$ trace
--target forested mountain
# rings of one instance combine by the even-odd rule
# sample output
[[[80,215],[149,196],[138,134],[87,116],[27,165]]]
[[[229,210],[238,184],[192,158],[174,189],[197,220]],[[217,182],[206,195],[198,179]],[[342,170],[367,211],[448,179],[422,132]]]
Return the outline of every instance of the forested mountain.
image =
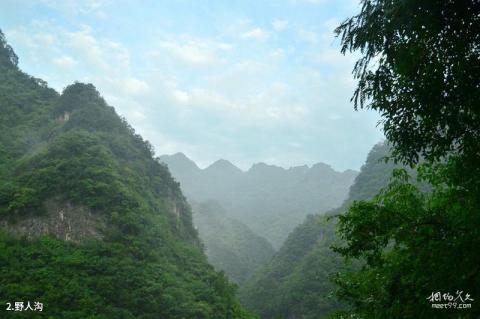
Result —
[[[217,201],[225,210],[228,215],[242,222],[259,235],[267,239],[275,248],[279,248],[291,230],[297,225],[309,214],[320,213],[339,206],[347,196],[348,190],[357,173],[351,170],[343,172],[337,172],[327,165],[322,163],[315,164],[311,167],[305,166],[294,167],[287,169],[262,163],[255,164],[246,172],[242,171],[231,163],[225,160],[220,160],[202,170],[182,153],[169,156],[161,156],[160,160],[167,164],[173,175],[180,183],[182,189],[190,200],[200,202],[211,200]]]
[[[300,318],[309,319],[319,318],[340,307],[333,295],[335,287],[332,281],[332,275],[352,265],[345,265],[342,257],[331,250],[331,246],[335,244],[338,240],[334,230],[335,220],[327,217],[343,212],[349,203],[354,200],[371,198],[382,188],[386,186],[394,169],[401,166],[390,163],[385,163],[382,159],[389,154],[389,145],[383,142],[374,146],[369,153],[365,163],[350,189],[349,196],[341,207],[328,212],[326,216],[318,215],[311,215],[289,235],[282,247],[267,264],[256,272],[245,284],[240,290],[241,301],[252,310],[258,313],[263,319],[278,318]]]
[[[222,207],[216,202],[210,201],[202,203],[192,203],[194,225],[198,230],[199,235],[206,248],[206,254],[210,263],[218,270],[223,270],[231,280],[241,285],[257,269],[268,261],[274,255],[274,250],[270,243],[265,239],[252,232],[246,225],[228,216]]]
[[[41,301],[44,313],[50,318],[250,318],[234,299],[234,288],[222,274],[218,273],[208,264],[192,222],[191,211],[179,187],[164,164],[154,157],[151,145],[142,139],[126,121],[118,116],[113,108],[107,105],[93,85],[76,83],[69,86],[60,94],[49,88],[45,82],[25,74],[18,68],[16,55],[0,32],[0,304]],[[3,309],[1,317],[30,318],[32,312],[10,312]]]

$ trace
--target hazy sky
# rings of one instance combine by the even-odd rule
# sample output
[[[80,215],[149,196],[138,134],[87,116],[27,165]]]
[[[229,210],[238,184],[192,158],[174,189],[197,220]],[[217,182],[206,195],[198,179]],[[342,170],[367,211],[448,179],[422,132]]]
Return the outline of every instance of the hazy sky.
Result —
[[[21,69],[43,79],[59,91],[76,80],[93,83],[108,102],[135,127],[137,131],[153,144],[158,155],[182,151],[203,167],[220,158],[225,158],[245,169],[260,161],[287,167],[324,161],[339,170],[360,167],[371,147],[384,137],[377,126],[378,114],[366,111],[355,112],[349,100],[355,86],[351,70],[356,57],[339,54],[339,41],[334,38],[333,29],[344,19],[358,10],[357,0],[244,0],[193,1],[103,0],[72,1],[68,0],[0,0],[0,26],[19,57]]]

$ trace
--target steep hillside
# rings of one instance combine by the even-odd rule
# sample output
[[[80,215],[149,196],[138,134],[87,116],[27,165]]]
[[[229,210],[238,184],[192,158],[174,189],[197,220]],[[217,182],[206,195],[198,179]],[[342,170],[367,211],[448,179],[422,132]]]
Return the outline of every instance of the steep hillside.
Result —
[[[335,231],[335,219],[328,219],[328,217],[342,212],[349,203],[354,200],[371,198],[383,187],[387,184],[393,170],[397,165],[385,162],[381,159],[389,155],[389,146],[384,143],[378,143],[370,152],[367,159],[350,190],[348,198],[341,207],[331,211],[324,216],[310,216],[290,234],[284,244],[269,262],[255,273],[240,290],[240,299],[248,308],[258,313],[262,319],[279,318],[298,318],[309,319],[320,318],[341,306],[332,296],[334,287],[330,280],[334,273],[352,265],[345,265],[342,258],[329,248],[337,242]]]
[[[366,164],[362,166],[360,174],[356,177],[354,182],[349,191],[348,201],[368,199],[371,198],[378,193],[378,191],[386,185],[390,179],[392,173],[395,168],[399,168],[400,166],[390,161],[385,162],[385,157],[389,155],[389,147],[387,143],[382,142],[375,145],[369,153],[366,160]],[[409,170],[411,174],[414,171]]]
[[[270,241],[275,248],[279,248],[289,233],[296,225],[300,224],[307,215],[326,211],[339,206],[345,200],[349,188],[357,173],[350,170],[343,172],[336,172],[328,165],[320,163],[311,167],[305,166],[294,167],[287,169],[262,163],[255,164],[245,173],[226,160],[220,160],[204,169],[200,169],[189,159],[181,153],[170,156],[161,156],[160,160],[168,165],[174,177],[180,182],[181,186],[187,197],[193,201],[202,202],[210,200],[217,201],[226,211],[228,215],[242,222],[259,235]]]
[[[239,221],[227,216],[223,208],[216,202],[211,201],[202,203],[192,203],[194,224],[197,228],[201,239],[204,243],[206,247],[206,254],[210,263],[217,269],[225,271],[228,277],[240,285],[257,269],[268,261],[274,255],[274,249],[268,241],[252,232],[248,227]]]
[[[193,226],[190,208],[167,168],[154,158],[152,147],[137,134],[103,99],[92,84],[75,83],[69,86],[60,94],[49,88],[45,82],[31,77],[18,69],[16,56],[0,32],[0,189],[0,304],[42,301],[44,316],[52,318],[249,318],[234,299],[234,288],[223,275],[218,273],[208,264]],[[1,317],[30,318],[33,313],[3,311]]]

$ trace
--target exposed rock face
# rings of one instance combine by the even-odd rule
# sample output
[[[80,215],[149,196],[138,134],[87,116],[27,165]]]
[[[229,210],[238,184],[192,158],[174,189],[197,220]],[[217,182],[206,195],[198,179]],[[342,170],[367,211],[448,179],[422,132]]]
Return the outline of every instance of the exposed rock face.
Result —
[[[62,123],[67,122],[70,118],[70,116],[71,112],[67,112],[65,111],[64,113],[56,118],[57,122]]]
[[[17,219],[13,218],[5,219],[0,219],[0,228],[16,236],[24,236],[30,239],[31,238],[43,235],[50,235],[64,240],[77,242],[87,238],[102,239],[103,237],[101,230],[104,225],[101,219],[97,216],[88,208],[81,206],[75,206],[68,202],[61,201],[57,199],[52,199],[45,202],[45,213],[41,214],[33,214]]]

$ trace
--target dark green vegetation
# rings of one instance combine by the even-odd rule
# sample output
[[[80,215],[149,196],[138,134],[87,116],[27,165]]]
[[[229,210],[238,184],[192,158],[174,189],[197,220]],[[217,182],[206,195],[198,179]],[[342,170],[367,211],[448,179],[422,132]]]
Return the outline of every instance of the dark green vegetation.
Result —
[[[329,249],[335,238],[332,225],[325,217],[311,215],[306,218],[305,222],[298,226],[288,237],[284,244],[268,264],[255,273],[240,290],[240,299],[243,304],[260,315],[263,319],[278,318],[320,318],[332,310],[338,308],[337,302],[329,296],[332,286],[329,280],[333,272],[342,266],[340,257]]]
[[[476,1],[363,0],[360,14],[344,22],[337,30],[342,39],[343,51],[359,51],[362,56],[353,72],[360,83],[353,99],[357,108],[370,108],[380,112],[391,149],[392,163],[380,164],[376,159],[390,151],[385,145],[378,145],[369,156],[344,205],[328,214],[336,218],[310,217],[290,235],[278,253],[247,282],[241,292],[241,299],[264,318],[317,318],[321,317],[374,319],[393,318],[478,318],[480,314],[480,115],[480,3]],[[10,221],[9,228],[25,233],[26,239],[2,234],[0,286],[1,302],[35,299],[43,301],[54,317],[69,318],[217,318],[247,316],[233,299],[233,287],[207,264],[192,226],[188,208],[176,184],[162,165],[152,157],[151,148],[108,108],[91,86],[79,84],[68,87],[60,97],[43,83],[17,71],[14,53],[2,42],[0,104],[2,108],[0,166],[2,182],[0,193],[1,222]],[[306,202],[304,184],[315,194],[321,194],[305,176],[295,180],[293,172],[307,172],[306,168],[297,168],[278,174],[278,168],[259,165],[248,171],[253,185],[262,185],[262,191],[239,187],[244,174],[226,161],[220,161],[205,170],[214,177],[192,184],[177,177],[193,195],[206,196],[199,187],[208,183],[227,204],[241,191],[245,203],[252,196],[255,210],[244,208],[245,216],[260,216],[266,205],[260,198],[288,207],[290,197],[274,198],[273,193],[289,194]],[[46,200],[67,203],[56,207],[76,207],[99,218],[96,229],[83,233],[67,227],[69,238],[84,238],[80,241],[63,241],[51,236],[32,239],[29,230],[17,226],[29,218],[34,224],[42,221],[31,217],[65,213],[47,210]],[[437,304],[448,304],[450,294],[458,306],[462,301],[472,306],[468,309],[433,309],[428,297],[438,292]],[[178,166],[191,169],[191,179],[201,179],[206,173],[185,162]],[[260,230],[270,226],[264,217],[250,220]],[[290,217],[295,211],[308,212],[296,203],[295,210],[281,211]],[[311,180],[318,181],[323,174],[314,175]],[[412,169],[394,165],[395,160]],[[408,176],[417,175],[420,183]],[[98,231],[104,240],[95,239]],[[227,185],[236,185],[235,193]]]
[[[404,170],[396,171],[394,180],[372,200],[355,202],[339,220],[339,233],[344,242],[336,249],[346,257],[365,261],[364,266],[358,270],[339,274],[336,279],[339,288],[337,294],[348,306],[340,318],[479,318],[480,311],[480,80],[480,3],[476,1],[404,1],[364,0],[360,13],[344,22],[336,31],[342,36],[343,51],[360,51],[362,56],[354,70],[359,82],[354,98],[357,106],[379,110],[384,120],[384,130],[393,147],[393,158],[413,166],[417,165],[420,179],[433,185],[429,193],[422,192],[413,184]],[[432,301],[427,299],[432,293],[451,294],[457,304],[462,303],[456,291],[462,292],[463,302],[472,305],[471,309],[444,309],[432,309]],[[433,303],[448,304],[443,297]],[[420,155],[425,159],[423,164],[418,163]],[[473,300],[465,300],[468,293]]]
[[[310,216],[290,234],[284,244],[268,264],[255,273],[240,290],[240,297],[242,302],[251,309],[257,312],[263,319],[278,318],[320,318],[342,307],[333,294],[335,287],[332,281],[334,275],[353,266],[345,264],[341,256],[331,250],[331,246],[340,244],[338,238],[335,234],[335,219],[328,218],[343,211],[354,200],[367,199],[371,198],[381,189],[386,186],[394,169],[401,166],[390,163],[385,163],[384,158],[390,155],[388,144],[378,143],[370,152],[365,163],[350,190],[349,196],[341,207],[331,211],[324,215]]]
[[[194,224],[198,231],[200,237],[206,248],[206,254],[210,263],[218,270],[223,270],[229,278],[240,285],[257,269],[268,261],[274,255],[274,249],[264,238],[257,235],[241,222],[227,216],[223,208],[216,202],[210,201],[203,203],[192,203],[193,216]]]
[[[248,171],[244,172],[226,160],[219,160],[203,170],[199,168],[183,154],[177,154],[170,156],[161,156],[160,159],[167,164],[173,175],[180,183],[183,191],[189,200],[200,202],[214,200],[224,207],[227,215],[242,222],[257,234],[267,239],[275,248],[279,248],[288,235],[307,215],[322,212],[338,207],[345,199],[357,172],[350,170],[341,173],[334,170],[328,165],[321,163],[316,164],[311,167],[305,166],[294,167],[287,169],[262,163],[253,165]]]
[[[192,224],[191,211],[182,194],[178,183],[174,181],[166,167],[153,157],[153,148],[107,105],[92,85],[78,83],[68,86],[61,95],[49,88],[45,82],[31,77],[17,69],[17,58],[0,32],[0,227],[0,304],[18,301],[39,301],[44,303],[44,318],[251,318],[234,299],[235,289],[222,274],[217,272],[208,264]],[[2,308],[0,317],[31,318],[32,312],[9,312]],[[79,220],[72,212],[85,212]],[[77,225],[88,225],[88,230]]]
[[[479,48],[480,4],[475,0],[446,1],[440,0],[409,1],[363,0],[361,12],[341,24],[336,31],[342,40],[342,52],[359,51],[363,54],[355,66],[354,73],[359,82],[353,98],[356,107],[378,110],[382,116],[384,130],[388,140],[393,143],[395,157],[408,163],[417,162],[420,155],[433,160],[439,159],[451,152],[468,153],[477,151],[479,141],[478,134],[479,124],[478,111],[480,71]]]

